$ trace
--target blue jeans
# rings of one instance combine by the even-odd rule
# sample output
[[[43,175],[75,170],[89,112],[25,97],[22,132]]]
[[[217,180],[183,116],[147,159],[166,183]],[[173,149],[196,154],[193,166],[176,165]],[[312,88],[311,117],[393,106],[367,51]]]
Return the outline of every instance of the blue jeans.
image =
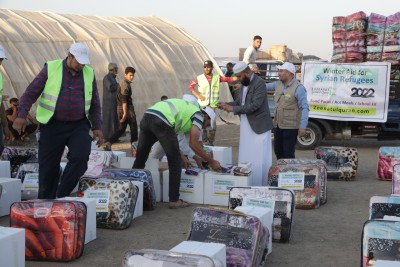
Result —
[[[140,132],[138,146],[136,154],[136,159],[133,165],[133,168],[144,169],[148,157],[153,144],[159,141],[165,152],[167,157],[169,170],[169,201],[173,202],[179,200],[179,190],[182,170],[179,145],[176,133],[175,133],[173,128],[167,124],[155,115],[145,113],[140,123]]]
[[[297,141],[298,129],[281,129],[277,126],[274,130],[274,148],[275,154],[277,159],[284,159],[295,158],[295,146]]]

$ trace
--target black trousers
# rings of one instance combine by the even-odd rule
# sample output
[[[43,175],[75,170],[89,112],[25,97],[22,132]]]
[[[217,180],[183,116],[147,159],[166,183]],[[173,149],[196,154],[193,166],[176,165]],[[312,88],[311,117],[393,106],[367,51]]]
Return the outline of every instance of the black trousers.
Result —
[[[134,142],[138,141],[138,128],[137,124],[136,115],[133,107],[129,107],[127,116],[124,122],[119,124],[119,127],[117,131],[113,133],[109,140],[108,141],[112,144],[116,142],[123,134],[126,130],[128,124],[130,126],[131,140],[130,138],[131,143]],[[118,111],[118,115],[119,121],[122,117],[122,112]]]
[[[68,196],[79,182],[80,177],[84,174],[87,169],[87,164],[91,149],[91,137],[89,134],[90,124],[86,118],[82,120],[74,122],[63,122],[52,120],[47,124],[41,126],[39,145],[39,190],[38,199],[53,199]],[[69,150],[67,157],[68,162],[61,178],[60,176],[60,162],[65,146],[67,146]]]
[[[175,201],[179,200],[179,191],[182,169],[179,146],[177,136],[173,128],[156,116],[145,113],[140,124],[140,133],[136,157],[133,168],[143,169],[148,158],[151,148],[155,142],[159,141],[165,152],[167,157],[169,169],[169,201]]]
[[[295,158],[295,146],[297,141],[298,129],[281,129],[277,126],[274,130],[274,148],[275,154],[277,159],[284,159]]]

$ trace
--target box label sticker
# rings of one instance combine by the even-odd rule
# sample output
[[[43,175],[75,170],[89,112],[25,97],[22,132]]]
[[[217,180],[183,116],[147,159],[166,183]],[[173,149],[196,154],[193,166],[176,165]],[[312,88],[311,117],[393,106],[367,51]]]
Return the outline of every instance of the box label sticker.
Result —
[[[296,190],[303,190],[304,188],[305,173],[303,172],[287,172],[283,173],[279,173],[278,180],[278,187],[287,189]]]
[[[182,193],[190,194],[194,194],[194,180],[193,178],[181,177],[181,180],[179,192]]]
[[[229,195],[229,192],[231,188],[235,186],[235,182],[234,180],[218,179],[213,179],[212,189],[214,195]]]
[[[92,198],[96,199],[96,212],[109,212],[109,206],[110,194],[110,190],[87,190],[85,191],[84,192],[84,197],[88,198]]]
[[[26,173],[25,176],[24,180],[22,184],[22,190],[37,190],[39,189],[38,180],[38,173]]]
[[[245,197],[243,201],[243,206],[251,206],[256,207],[269,208],[273,211],[274,211],[275,205],[275,201],[270,199],[253,198],[249,197]]]

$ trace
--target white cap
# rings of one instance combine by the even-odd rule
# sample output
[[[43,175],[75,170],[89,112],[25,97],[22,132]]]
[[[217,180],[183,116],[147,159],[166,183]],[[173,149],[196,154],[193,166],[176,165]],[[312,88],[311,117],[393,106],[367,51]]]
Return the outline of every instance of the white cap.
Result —
[[[277,67],[278,70],[286,70],[293,74],[297,73],[296,72],[296,69],[294,65],[292,63],[286,62],[282,65]]]
[[[197,99],[194,95],[188,94],[184,94],[182,98],[184,100],[199,107],[199,105]]]
[[[7,59],[4,48],[0,45],[0,58],[2,58]]]
[[[69,52],[75,57],[79,64],[90,64],[89,55],[89,51],[87,47],[84,44],[80,43],[73,43],[69,49]]]
[[[207,106],[200,109],[205,112],[209,116],[211,121],[210,122],[210,128],[213,129],[214,127],[214,123],[216,116],[216,115],[212,108],[211,108]]]
[[[236,63],[233,68],[233,71],[235,74],[243,71],[248,67],[247,63],[243,62],[244,61],[240,61]]]

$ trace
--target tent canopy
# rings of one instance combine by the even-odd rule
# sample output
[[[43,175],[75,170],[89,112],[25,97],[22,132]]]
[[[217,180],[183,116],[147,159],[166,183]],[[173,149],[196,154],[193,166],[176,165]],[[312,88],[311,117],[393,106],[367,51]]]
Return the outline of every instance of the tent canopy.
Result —
[[[188,85],[195,77],[203,72],[203,60],[210,59],[214,61],[215,70],[221,74],[218,65],[204,46],[180,27],[164,19],[152,16],[146,17],[107,17],[57,14],[50,12],[34,12],[0,9],[0,43],[5,49],[8,59],[4,61],[1,69],[4,79],[4,94],[13,97],[20,97],[26,88],[43,67],[46,61],[67,57],[69,46],[75,42],[81,42],[89,46],[91,66],[95,71],[96,78],[101,100],[102,102],[102,79],[108,72],[107,66],[111,62],[116,62],[119,68],[118,78],[123,80],[124,68],[132,65],[136,70],[135,78],[132,84],[134,105],[139,120],[147,108],[159,100],[162,95],[166,95],[170,98],[180,98],[184,93],[188,93]],[[221,83],[221,101],[231,100],[227,84]],[[31,114],[36,111],[32,107]]]

